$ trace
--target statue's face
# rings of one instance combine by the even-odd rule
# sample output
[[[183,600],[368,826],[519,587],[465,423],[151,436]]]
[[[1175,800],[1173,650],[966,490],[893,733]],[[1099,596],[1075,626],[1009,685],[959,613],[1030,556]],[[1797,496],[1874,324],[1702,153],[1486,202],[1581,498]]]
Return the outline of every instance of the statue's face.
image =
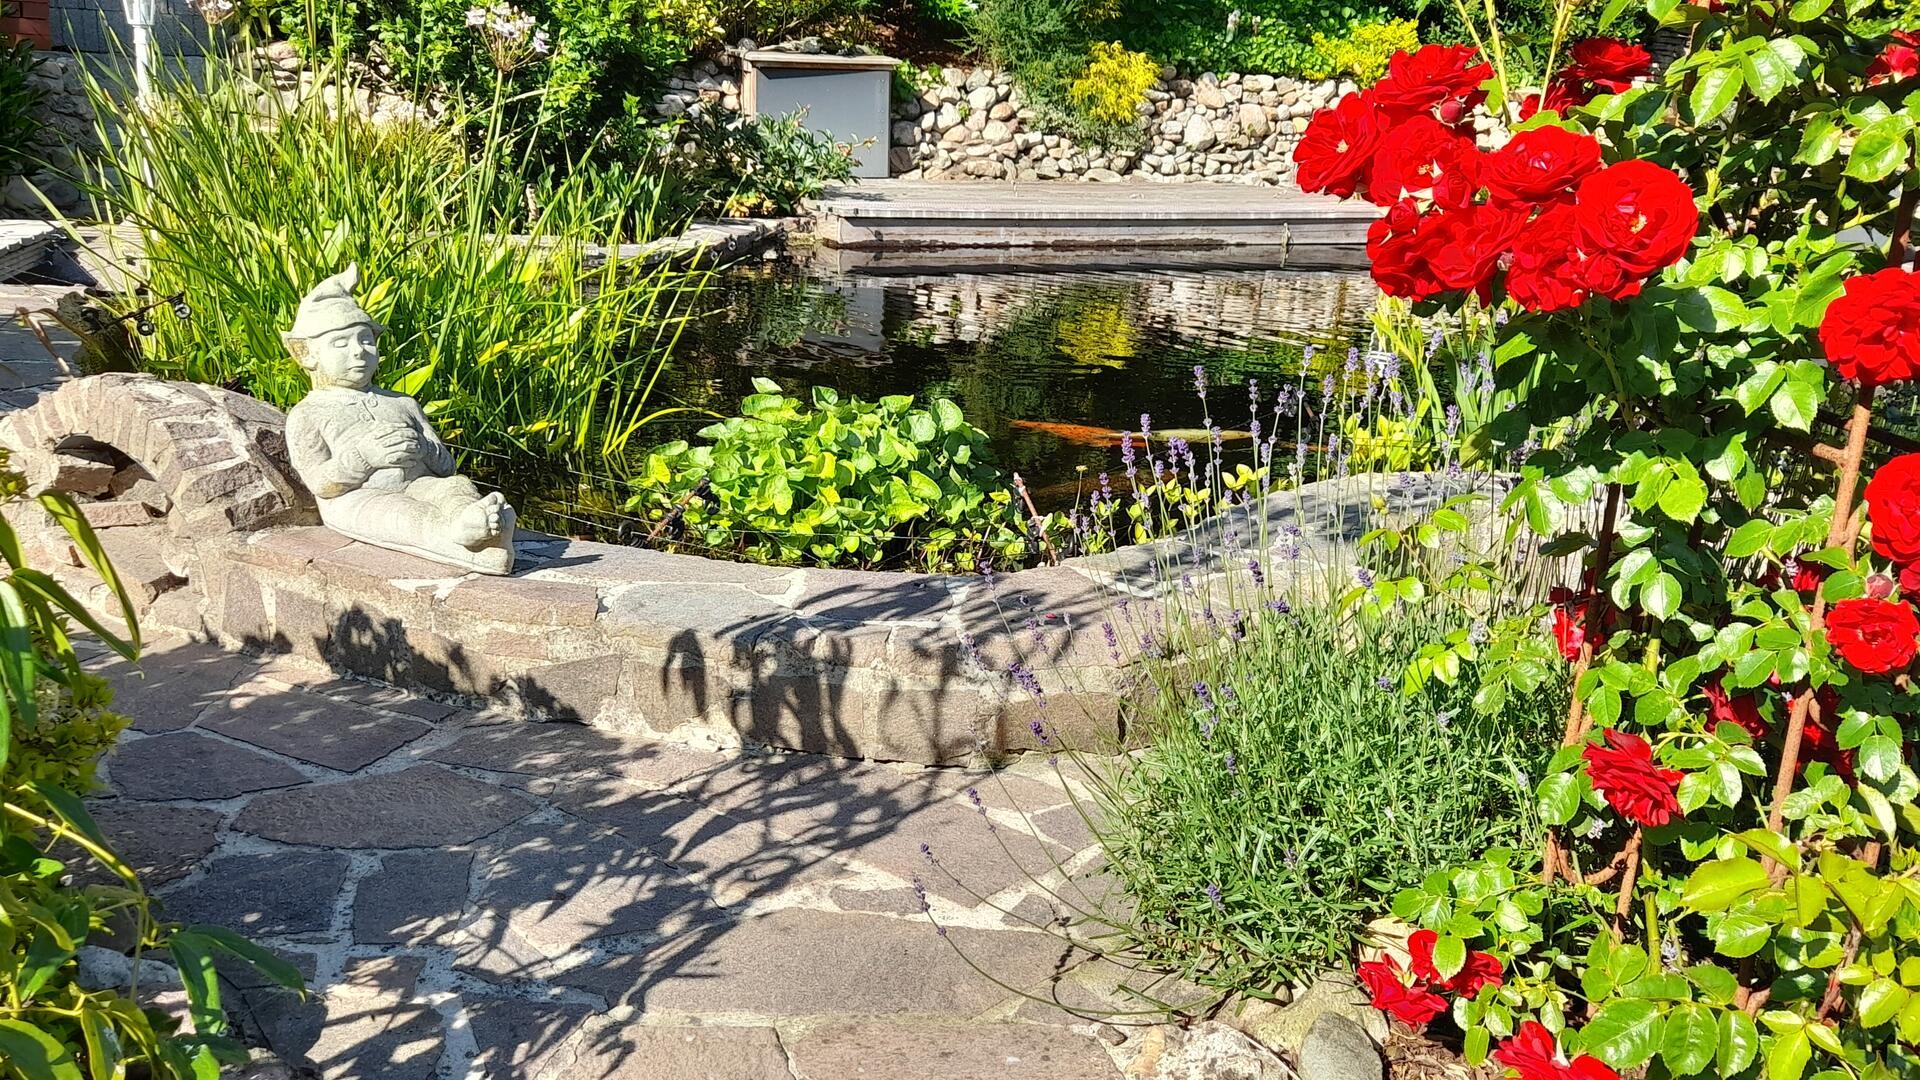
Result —
[[[307,341],[307,361],[312,380],[316,386],[342,386],[365,390],[371,385],[380,361],[375,329],[366,325],[355,325],[322,334]]]

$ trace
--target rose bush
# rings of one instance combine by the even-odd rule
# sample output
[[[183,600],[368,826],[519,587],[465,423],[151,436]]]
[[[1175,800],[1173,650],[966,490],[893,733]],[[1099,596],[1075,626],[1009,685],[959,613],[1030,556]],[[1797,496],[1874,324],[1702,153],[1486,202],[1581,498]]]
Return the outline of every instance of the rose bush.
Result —
[[[1498,386],[1519,402],[1472,436],[1490,452],[1522,458],[1503,507],[1549,551],[1577,560],[1579,580],[1537,614],[1428,645],[1407,674],[1409,689],[1474,668],[1483,710],[1558,677],[1574,686],[1562,747],[1535,788],[1548,839],[1537,851],[1495,851],[1395,896],[1394,912],[1435,937],[1415,954],[1361,964],[1362,979],[1405,1022],[1458,1029],[1466,1057],[1523,1079],[1711,1076],[1773,1080],[1883,1080],[1920,1075],[1920,796],[1906,721],[1920,713],[1913,672],[1920,635],[1920,455],[1886,460],[1871,435],[1875,394],[1920,376],[1920,276],[1910,269],[1920,108],[1909,12],[1862,1],[1722,4],[1648,0],[1648,13],[1689,38],[1690,52],[1653,79],[1644,51],[1615,41],[1577,42],[1537,95],[1516,92],[1495,25],[1483,27],[1487,55],[1451,49],[1396,59],[1390,91],[1351,95],[1312,123],[1301,146],[1302,186],[1383,205],[1367,245],[1381,289],[1452,317],[1487,319]],[[1466,111],[1481,101],[1512,125],[1512,141],[1491,152],[1464,148]],[[1456,987],[1472,963],[1499,979]],[[1565,666],[1538,640],[1545,617]]]

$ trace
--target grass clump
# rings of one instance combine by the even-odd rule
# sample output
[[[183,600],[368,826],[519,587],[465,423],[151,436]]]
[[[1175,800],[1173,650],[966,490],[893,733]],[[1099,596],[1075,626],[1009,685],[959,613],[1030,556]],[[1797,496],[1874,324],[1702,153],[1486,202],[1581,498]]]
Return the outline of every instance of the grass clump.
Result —
[[[1350,958],[1363,925],[1386,911],[1389,898],[1435,869],[1500,845],[1530,843],[1535,830],[1526,794],[1553,747],[1565,700],[1554,692],[1509,701],[1506,709],[1490,716],[1474,710],[1471,674],[1449,688],[1434,680],[1413,696],[1402,693],[1402,677],[1421,647],[1455,628],[1418,609],[1398,609],[1381,617],[1341,616],[1329,607],[1251,619],[1245,638],[1209,655],[1153,665],[1157,703],[1141,723],[1151,748],[1112,767],[1101,800],[1107,823],[1102,836],[1113,869],[1137,905],[1129,933],[1141,957],[1200,983],[1258,994]]]

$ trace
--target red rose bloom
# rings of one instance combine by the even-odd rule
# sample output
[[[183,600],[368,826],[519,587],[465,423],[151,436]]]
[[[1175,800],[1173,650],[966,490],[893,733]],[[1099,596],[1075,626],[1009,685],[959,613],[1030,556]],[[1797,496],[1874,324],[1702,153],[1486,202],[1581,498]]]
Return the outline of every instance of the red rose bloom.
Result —
[[[1920,596],[1920,564],[1900,567],[1898,582],[1903,596],[1911,601]]]
[[[1526,227],[1529,211],[1523,207],[1504,207],[1489,204],[1441,211],[1421,226],[1416,243],[1425,258],[1431,274],[1447,289],[1479,292],[1484,299],[1490,292],[1491,282],[1501,259]]]
[[[1328,193],[1341,198],[1352,197],[1371,169],[1373,156],[1384,130],[1383,118],[1367,94],[1349,94],[1333,106],[1316,113],[1293,153],[1298,182],[1303,191]]]
[[[1506,281],[1507,294],[1524,309],[1535,312],[1553,312],[1577,307],[1590,296],[1565,229],[1571,228],[1571,210],[1563,207],[1544,214],[1522,233],[1513,246]]]
[[[1510,1070],[1520,1080],[1619,1080],[1618,1072],[1590,1055],[1580,1055],[1569,1061],[1560,1051],[1552,1032],[1536,1021],[1524,1021],[1513,1036],[1501,1044],[1491,1055],[1493,1059]]]
[[[1868,66],[1865,73],[1867,85],[1871,86],[1906,80],[1920,73],[1920,55],[1910,34],[1898,32],[1894,35],[1896,41],[1886,46],[1882,51]]]
[[[1645,48],[1610,37],[1597,37],[1576,43],[1570,49],[1568,55],[1569,62],[1558,77],[1587,83],[1612,93],[1617,93],[1629,88],[1633,79],[1650,74],[1652,67],[1652,57]]]
[[[1478,53],[1470,46],[1426,45],[1412,53],[1398,52],[1389,60],[1387,76],[1372,87],[1373,98],[1390,119],[1397,121],[1421,115],[1432,116],[1445,105],[1456,122],[1487,97],[1481,87],[1492,75],[1492,65],[1475,62]]]
[[[1446,1001],[1421,981],[1404,972],[1392,956],[1360,964],[1356,970],[1357,976],[1370,992],[1372,1007],[1386,1012],[1414,1027],[1423,1026],[1447,1009]]]
[[[1866,485],[1864,494],[1874,550],[1883,557],[1903,567],[1920,561],[1920,452],[1896,456],[1877,469]]]
[[[1829,363],[1844,377],[1870,386],[1909,380],[1920,375],[1920,274],[1890,266],[1872,274],[1850,278],[1844,283],[1843,294],[1828,306],[1818,332]]]
[[[1716,676],[1702,687],[1708,703],[1708,718],[1711,726],[1727,723],[1736,724],[1756,739],[1766,737],[1771,727],[1762,716],[1756,699],[1751,692],[1733,696],[1725,689],[1720,678]]]
[[[1582,752],[1594,787],[1618,813],[1641,825],[1655,827],[1665,824],[1678,814],[1679,808],[1675,793],[1684,773],[1659,767],[1654,762],[1650,744],[1637,736],[1614,729],[1603,730],[1606,745],[1590,744]]]
[[[1819,717],[1809,714],[1803,724],[1801,753],[1796,767],[1796,773],[1803,772],[1810,761],[1819,761],[1829,766],[1833,772],[1850,785],[1856,783],[1856,749],[1839,749],[1833,729],[1837,729],[1838,696],[1832,687],[1824,687],[1815,693],[1819,706]]]
[[[1687,184],[1673,171],[1654,163],[1637,159],[1618,163],[1589,174],[1580,182],[1576,192],[1575,221],[1584,249],[1616,260],[1628,274],[1642,279],[1677,261],[1686,252],[1698,228],[1698,212]]]
[[[1791,585],[1795,591],[1803,593],[1812,593],[1818,590],[1826,574],[1826,568],[1820,564],[1795,559],[1792,566]]]
[[[1478,178],[1487,189],[1491,200],[1543,205],[1572,197],[1576,183],[1599,167],[1601,154],[1599,143],[1590,136],[1551,126],[1520,132],[1499,150],[1484,156]]]
[[[1557,587],[1549,591],[1549,600],[1556,605],[1553,615],[1553,632],[1561,654],[1568,662],[1578,661],[1582,647],[1588,640],[1585,629],[1585,605],[1567,588]],[[1596,652],[1605,645],[1606,637],[1603,632],[1596,635],[1592,641],[1593,648]]]
[[[1489,953],[1478,951],[1470,952],[1463,967],[1450,979],[1442,979],[1432,957],[1439,937],[1435,931],[1424,929],[1413,932],[1408,939],[1411,972],[1416,980],[1452,993],[1472,998],[1485,986],[1499,987],[1503,982],[1503,966],[1498,958]]]
[[[1477,160],[1481,155],[1471,140],[1460,135],[1430,117],[1417,116],[1388,131],[1375,152],[1367,184],[1368,198],[1377,205],[1389,206],[1407,197],[1427,198],[1444,206],[1459,207],[1469,204],[1477,190]]]
[[[1826,615],[1827,641],[1847,663],[1865,674],[1883,674],[1903,669],[1911,664],[1920,645],[1920,624],[1909,605],[1885,600],[1855,598],[1837,602]]]
[[[1421,213],[1411,200],[1403,200],[1389,208],[1388,213],[1369,226],[1366,250],[1373,279],[1382,291],[1390,295],[1411,300],[1426,299],[1445,290],[1428,269],[1418,233],[1433,219]]]
[[[1590,101],[1594,94],[1584,83],[1558,76],[1549,81],[1544,94],[1530,94],[1523,98],[1520,112],[1521,120],[1529,119],[1538,112],[1545,111],[1562,116],[1567,109],[1583,105]]]

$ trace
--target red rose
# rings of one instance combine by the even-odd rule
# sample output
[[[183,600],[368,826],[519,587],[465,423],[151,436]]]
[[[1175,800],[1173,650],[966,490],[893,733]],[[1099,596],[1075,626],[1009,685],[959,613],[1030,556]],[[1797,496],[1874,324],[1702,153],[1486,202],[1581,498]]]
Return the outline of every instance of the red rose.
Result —
[[[1901,567],[1898,581],[1903,597],[1911,601],[1920,598],[1920,563]]]
[[[1433,276],[1448,289],[1479,292],[1484,299],[1488,294],[1501,257],[1507,253],[1526,225],[1529,212],[1525,207],[1503,207],[1489,204],[1441,211],[1421,226],[1416,242]]]
[[[1597,37],[1576,43],[1570,49],[1568,55],[1569,62],[1558,77],[1592,84],[1608,92],[1617,93],[1627,89],[1634,79],[1649,74],[1652,68],[1652,57],[1645,48],[1610,37]]]
[[[1367,184],[1368,198],[1377,205],[1389,206],[1407,197],[1429,199],[1441,205],[1459,207],[1469,204],[1477,190],[1477,160],[1481,155],[1471,140],[1460,135],[1430,117],[1417,116],[1391,129],[1381,140],[1375,152]]]
[[[1562,77],[1556,77],[1549,81],[1544,94],[1530,94],[1523,98],[1520,114],[1522,120],[1528,119],[1541,110],[1563,115],[1567,109],[1583,105],[1590,101],[1594,94],[1584,83]]]
[[[1826,615],[1827,641],[1847,663],[1865,674],[1883,674],[1906,668],[1913,660],[1920,645],[1920,624],[1909,605],[1885,600],[1855,598],[1837,602]]]
[[[1556,605],[1553,615],[1553,632],[1563,657],[1570,662],[1578,661],[1582,646],[1588,642],[1585,629],[1586,605],[1568,589],[1557,587],[1549,591],[1549,600]],[[1607,636],[1602,632],[1593,637],[1592,646],[1595,652],[1604,646]]]
[[[1507,294],[1524,309],[1536,312],[1551,312],[1578,307],[1589,295],[1571,246],[1571,209],[1559,207],[1542,215],[1524,230],[1513,246],[1506,281]]]
[[[1618,813],[1639,824],[1656,827],[1665,824],[1680,811],[1675,793],[1684,773],[1658,767],[1654,762],[1650,744],[1637,736],[1609,728],[1602,732],[1606,745],[1590,744],[1582,752],[1594,787]]]
[[[1717,675],[1702,688],[1708,703],[1708,718],[1711,727],[1726,723],[1736,724],[1754,738],[1763,738],[1770,732],[1770,724],[1762,717],[1757,699],[1751,692],[1733,696],[1725,689]]]
[[[1619,1074],[1604,1063],[1588,1055],[1580,1055],[1569,1061],[1559,1049],[1553,1033],[1536,1021],[1529,1020],[1522,1023],[1513,1036],[1501,1044],[1490,1056],[1518,1076],[1518,1080],[1619,1080]]]
[[[1381,290],[1389,295],[1412,300],[1422,300],[1442,292],[1444,288],[1428,269],[1418,233],[1432,220],[1432,215],[1423,215],[1411,200],[1403,200],[1389,208],[1388,213],[1369,226],[1366,250],[1372,276]]]
[[[1834,722],[1831,727],[1820,716],[1836,722],[1839,705],[1838,695],[1831,687],[1824,687],[1815,693],[1819,706],[1819,717],[1809,714],[1804,721],[1801,752],[1796,768],[1796,773],[1803,772],[1810,761],[1818,761],[1827,764],[1833,772],[1850,785],[1856,783],[1856,749],[1839,749],[1834,731],[1838,725]]]
[[[1874,550],[1883,557],[1903,567],[1920,561],[1920,452],[1896,456],[1877,469],[1866,485],[1864,493]]]
[[[1431,116],[1444,105],[1452,105],[1450,112],[1457,118],[1462,117],[1487,97],[1481,87],[1492,75],[1491,64],[1475,63],[1477,52],[1470,46],[1425,45],[1413,53],[1397,52],[1389,61],[1387,75],[1371,89],[1374,99],[1391,120],[1397,121],[1421,115]]]
[[[1576,183],[1600,166],[1601,149],[1593,137],[1550,125],[1521,132],[1500,149],[1482,159],[1478,180],[1488,189],[1491,200],[1543,205],[1572,197]]]
[[[1698,214],[1690,188],[1676,173],[1656,163],[1635,159],[1608,166],[1584,177],[1576,191],[1575,218],[1583,248],[1609,256],[1634,276],[1644,278],[1675,262],[1686,252],[1698,228]]]
[[[1386,1012],[1415,1027],[1423,1026],[1447,1009],[1446,1001],[1421,981],[1404,972],[1392,956],[1360,964],[1355,972],[1370,993],[1372,1007]]]
[[[1499,987],[1503,982],[1503,966],[1498,958],[1489,953],[1478,951],[1470,952],[1463,967],[1450,979],[1442,978],[1432,957],[1439,937],[1435,931],[1424,929],[1413,932],[1408,939],[1411,972],[1416,980],[1471,999],[1485,986]]]
[[[1920,275],[1897,267],[1889,267],[1872,274],[1850,278],[1845,283],[1842,296],[1832,301],[1822,319],[1818,334],[1828,360],[1842,376],[1870,386],[1909,380],[1920,376]]]
[[[1791,577],[1791,585],[1795,591],[1803,593],[1812,593],[1818,590],[1826,574],[1826,568],[1817,563],[1794,559]]]
[[[1352,197],[1371,169],[1373,156],[1384,130],[1381,114],[1367,94],[1349,94],[1333,106],[1316,113],[1293,153],[1298,182],[1303,191],[1328,193],[1343,198]]]
[[[1916,50],[1912,42],[1903,40],[1888,44],[1868,66],[1865,72],[1867,85],[1872,86],[1909,79],[1920,73],[1920,50]],[[1895,38],[1902,38],[1903,34],[1896,34]]]

